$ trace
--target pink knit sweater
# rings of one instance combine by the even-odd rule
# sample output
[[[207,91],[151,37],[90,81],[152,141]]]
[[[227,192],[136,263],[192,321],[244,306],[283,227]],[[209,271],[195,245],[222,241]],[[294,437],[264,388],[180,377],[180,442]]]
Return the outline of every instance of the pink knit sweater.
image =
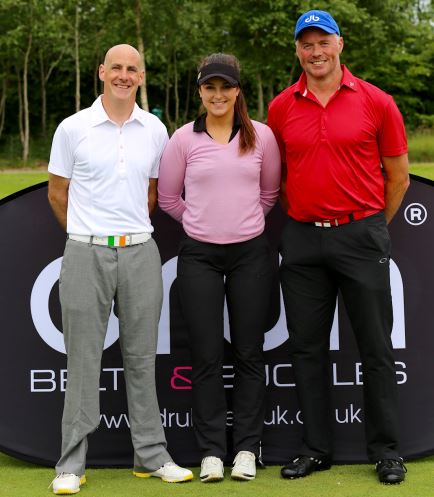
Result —
[[[264,217],[275,203],[279,193],[281,162],[278,146],[271,130],[264,124],[252,120],[257,134],[256,146],[254,151],[242,155],[238,153],[239,141],[239,133],[227,144],[219,144],[204,132],[193,132],[193,123],[187,124],[176,131],[167,145],[162,157],[159,176],[158,191],[159,206],[174,218],[182,223],[185,231],[190,237],[201,241],[219,244],[235,243],[251,239],[263,232],[265,222]],[[185,201],[181,196],[185,187]]]

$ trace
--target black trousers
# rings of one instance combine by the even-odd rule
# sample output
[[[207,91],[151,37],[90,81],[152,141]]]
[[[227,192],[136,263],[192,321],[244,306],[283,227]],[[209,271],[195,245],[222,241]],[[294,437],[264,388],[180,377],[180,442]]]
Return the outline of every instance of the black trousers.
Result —
[[[245,242],[223,245],[201,242],[187,237],[181,244],[178,259],[177,278],[182,310],[188,325],[192,358],[193,410],[193,424],[198,444],[203,456],[215,456],[224,459],[227,451],[226,434],[227,405],[222,372],[224,353],[223,312],[225,296],[227,302],[234,366],[233,411],[233,442],[234,452],[245,450],[258,454],[264,419],[265,375],[263,353],[264,336],[269,309],[272,275],[270,249],[267,238],[263,234]]]
[[[332,457],[330,393],[329,337],[333,320],[338,288],[341,291],[357,342],[363,367],[365,424],[368,457],[372,461],[397,457],[397,389],[391,336],[393,317],[389,272],[390,239],[383,212],[338,227],[324,228],[290,219],[283,231],[281,242],[282,260],[280,274],[286,312],[290,346],[299,402],[303,418],[303,442],[300,454],[316,457]]]

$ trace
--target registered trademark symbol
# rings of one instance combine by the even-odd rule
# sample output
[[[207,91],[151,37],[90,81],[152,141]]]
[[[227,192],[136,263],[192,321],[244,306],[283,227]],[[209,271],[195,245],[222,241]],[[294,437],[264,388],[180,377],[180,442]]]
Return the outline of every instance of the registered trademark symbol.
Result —
[[[422,204],[418,203],[412,203],[407,206],[404,212],[404,216],[407,222],[412,225],[417,226],[423,224],[427,219],[427,210]]]

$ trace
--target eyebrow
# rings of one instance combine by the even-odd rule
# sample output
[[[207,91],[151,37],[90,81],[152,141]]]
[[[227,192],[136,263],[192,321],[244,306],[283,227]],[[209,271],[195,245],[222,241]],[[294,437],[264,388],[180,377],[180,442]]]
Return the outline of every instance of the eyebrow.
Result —
[[[124,65],[121,63],[112,63],[110,66],[112,68],[121,67]],[[138,70],[138,66],[134,65],[127,65],[127,69],[132,70],[130,69]]]

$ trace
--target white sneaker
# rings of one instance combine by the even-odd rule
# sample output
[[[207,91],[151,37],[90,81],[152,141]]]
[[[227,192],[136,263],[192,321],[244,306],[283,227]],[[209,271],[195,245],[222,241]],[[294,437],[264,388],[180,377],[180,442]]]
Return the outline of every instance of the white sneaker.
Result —
[[[80,490],[80,486],[86,483],[86,479],[85,475],[80,476],[80,477],[74,474],[64,473],[60,473],[53,480],[50,485],[53,489],[53,493],[58,495],[69,494],[77,494]]]
[[[213,482],[220,481],[224,479],[224,472],[223,463],[221,459],[217,457],[211,456],[203,458],[201,463],[200,480],[203,482]]]
[[[161,478],[162,481],[171,483],[175,483],[188,481],[193,479],[193,473],[189,470],[181,467],[171,461],[166,463],[156,471],[148,473],[140,472],[133,471],[133,474],[138,477],[144,478],[155,477]]]
[[[255,455],[251,452],[247,451],[239,451],[234,460],[231,474],[231,478],[235,480],[240,480],[244,481],[251,480],[255,479],[256,473],[256,459]]]

